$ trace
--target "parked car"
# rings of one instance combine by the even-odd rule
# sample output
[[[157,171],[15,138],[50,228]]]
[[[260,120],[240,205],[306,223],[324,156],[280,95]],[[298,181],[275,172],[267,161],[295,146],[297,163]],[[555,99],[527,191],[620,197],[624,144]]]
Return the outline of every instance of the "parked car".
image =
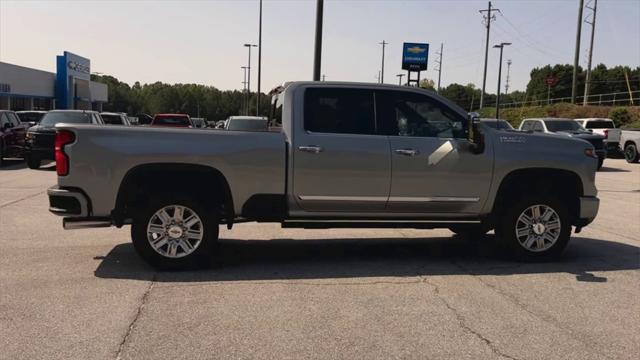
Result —
[[[482,124],[483,124],[494,129],[501,130],[515,130],[511,124],[507,121],[502,119],[488,118],[481,118],[480,120]]]
[[[137,121],[137,125],[149,125],[151,124],[153,120],[153,116],[147,114],[141,113],[137,115],[136,114]]]
[[[75,124],[86,124],[103,125],[104,123],[99,113],[95,111],[83,110],[52,110],[45,115],[39,124],[29,129],[26,136],[25,158],[29,168],[36,169],[40,167],[42,160],[55,160],[54,148],[55,148],[56,131],[55,126],[60,123]]]
[[[15,112],[7,110],[0,110],[0,166],[4,165],[4,158],[11,157],[22,157],[24,153],[25,148],[26,126],[20,120]]]
[[[16,113],[19,117],[21,122],[29,127],[37,125],[41,120],[43,116],[48,112],[46,111],[28,110],[26,111],[17,111]]]
[[[70,124],[58,125],[58,184],[48,190],[51,213],[64,216],[63,224],[66,229],[85,227],[132,224],[131,232],[135,251],[158,268],[179,269],[206,261],[218,238],[219,224],[253,221],[280,223],[285,228],[371,227],[444,228],[463,234],[482,234],[492,229],[517,258],[542,259],[559,255],[568,243],[573,225],[579,231],[594,220],[599,206],[595,184],[597,158],[592,145],[572,137],[522,132],[508,133],[480,125],[477,114],[468,115],[463,109],[433,92],[413,87],[365,83],[295,82],[273,97],[271,124],[282,128],[282,132],[186,131],[169,128],[92,127]]]
[[[122,113],[106,112],[101,112],[100,115],[106,125],[119,125],[130,126],[131,124],[126,114]]]
[[[619,153],[621,130],[616,128],[613,120],[606,118],[580,118],[574,120],[577,122],[588,131],[604,136],[605,148],[608,154],[612,154]]]
[[[598,134],[594,134],[588,131],[575,121],[570,119],[560,118],[535,118],[531,119],[523,119],[519,127],[519,130],[524,131],[530,131],[555,134],[569,136],[575,138],[584,140],[592,144],[598,157],[598,169],[601,168],[606,157],[606,151],[604,147],[604,136]]]
[[[241,131],[268,131],[268,119],[264,117],[252,116],[230,116],[225,122],[224,130]]]
[[[193,128],[193,124],[189,116],[185,114],[156,114],[151,122],[150,126],[176,127]]]
[[[620,151],[624,152],[625,160],[629,163],[636,163],[640,161],[640,155],[639,151],[640,147],[640,130],[625,130],[627,129],[621,131],[620,144]]]
[[[206,119],[202,118],[191,118],[191,120],[195,128],[205,128],[207,127],[207,123]]]

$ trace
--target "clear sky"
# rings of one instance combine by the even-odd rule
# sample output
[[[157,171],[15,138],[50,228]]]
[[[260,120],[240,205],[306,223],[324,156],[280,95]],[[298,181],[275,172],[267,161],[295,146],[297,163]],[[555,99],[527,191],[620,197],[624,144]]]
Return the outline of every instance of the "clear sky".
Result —
[[[247,50],[241,45],[258,41],[258,0],[133,1],[32,1],[0,0],[0,61],[51,71],[55,71],[55,56],[66,50],[91,59],[91,71],[113,75],[126,83],[141,82],[195,83],[215,86],[221,89],[242,89],[242,68],[247,62]],[[442,84],[456,83],[481,85],[484,54],[485,30],[479,10],[487,7],[487,1],[404,1],[326,0],[325,7],[322,73],[330,80],[375,82],[381,62],[381,40],[389,42],[386,51],[385,82],[397,83],[396,74],[401,73],[401,47],[404,42],[430,42],[429,70],[421,76],[436,80],[435,51],[444,43]],[[573,63],[578,0],[560,1],[494,0],[493,5],[501,10],[492,26],[490,46],[503,41],[514,43],[505,49],[504,61],[511,58],[511,89],[524,89],[532,68],[550,63]],[[265,0],[263,7],[263,92],[285,81],[311,79],[313,63],[315,0]],[[593,60],[594,64],[640,66],[640,0],[599,0]],[[494,93],[497,80],[498,50],[490,48],[486,90]],[[590,27],[583,26],[580,65],[586,66]],[[257,52],[252,52],[252,90],[256,88]]]

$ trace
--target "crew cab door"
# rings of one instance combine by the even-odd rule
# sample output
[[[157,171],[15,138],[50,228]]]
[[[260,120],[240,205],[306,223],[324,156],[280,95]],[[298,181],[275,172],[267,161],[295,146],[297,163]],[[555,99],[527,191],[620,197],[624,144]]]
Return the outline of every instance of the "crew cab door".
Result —
[[[331,87],[305,87],[303,97],[303,109],[296,114],[292,150],[293,194],[298,205],[305,212],[327,211],[334,212],[362,211],[367,212],[384,211],[388,197],[391,173],[389,146],[387,136],[376,134],[374,92],[370,89]]]
[[[408,91],[377,91],[376,96],[378,120],[384,133],[388,134],[391,151],[392,174],[390,196],[386,209],[396,212],[431,213],[479,213],[488,195],[493,168],[493,147],[487,143],[481,153],[474,152],[470,143],[466,138],[464,129],[465,115],[459,113],[437,99],[426,94]]]

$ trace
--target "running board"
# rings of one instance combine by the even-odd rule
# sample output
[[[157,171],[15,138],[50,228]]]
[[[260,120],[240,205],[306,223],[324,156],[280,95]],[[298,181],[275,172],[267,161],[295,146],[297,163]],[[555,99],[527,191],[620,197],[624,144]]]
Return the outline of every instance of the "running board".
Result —
[[[358,221],[350,220],[288,220],[281,223],[281,228],[300,228],[315,229],[338,228],[409,228],[424,229],[447,228],[453,225],[462,224],[481,224],[481,220],[412,220],[408,221],[392,220],[362,220]]]
[[[108,227],[112,226],[112,220],[109,218],[97,218],[93,217],[91,218],[78,218],[68,217],[63,219],[63,228],[66,230],[80,229],[91,228]]]

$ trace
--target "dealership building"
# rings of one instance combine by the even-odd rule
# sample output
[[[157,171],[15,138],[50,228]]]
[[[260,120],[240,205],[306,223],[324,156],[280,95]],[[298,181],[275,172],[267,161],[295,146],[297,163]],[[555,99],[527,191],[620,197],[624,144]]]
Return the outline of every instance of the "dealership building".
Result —
[[[56,73],[49,72],[7,63],[0,62],[0,109],[11,110],[36,110],[69,109],[95,110],[102,111],[102,104],[108,101],[108,89],[107,85],[90,80],[90,60],[66,51],[61,55],[56,57]]]

